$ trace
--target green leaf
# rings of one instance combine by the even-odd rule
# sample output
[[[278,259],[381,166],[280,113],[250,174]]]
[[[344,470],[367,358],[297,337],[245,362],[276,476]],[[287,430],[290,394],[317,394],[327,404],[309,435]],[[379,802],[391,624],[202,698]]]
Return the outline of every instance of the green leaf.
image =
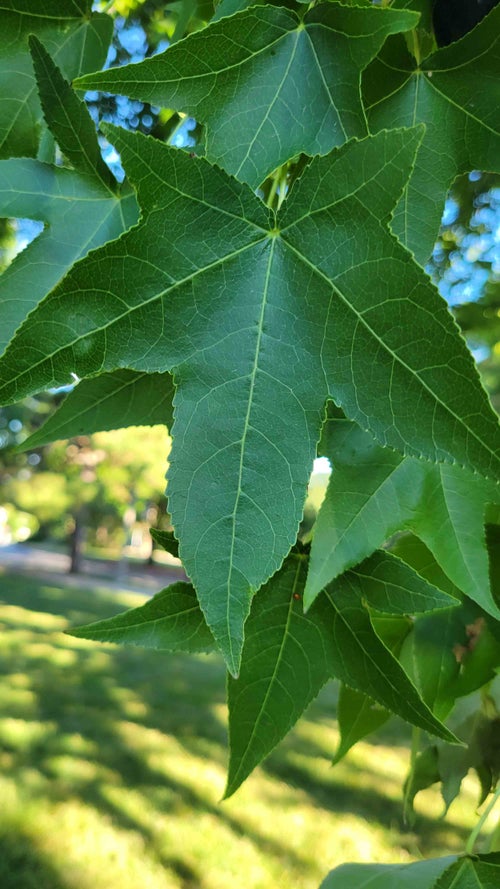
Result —
[[[310,569],[305,594],[306,606],[331,579],[372,552],[396,532],[408,529],[421,538],[454,584],[493,615],[500,615],[490,588],[488,555],[484,528],[486,507],[489,502],[500,502],[500,486],[468,472],[457,466],[435,465],[382,448],[356,424],[340,419],[330,419],[323,434],[322,451],[334,465],[325,500],[318,516],[311,551]]]
[[[397,714],[407,721],[452,742],[456,740],[453,734],[434,717],[400,664],[376,633],[368,611],[363,605],[363,587],[357,592],[343,574],[323,592],[332,608],[328,620],[328,625],[333,635],[332,675],[351,687],[367,695],[391,712]]]
[[[340,735],[339,745],[331,764],[336,765],[358,741],[375,731],[389,720],[391,713],[376,703],[363,693],[354,690],[342,684],[340,689],[337,707],[337,718]]]
[[[32,244],[16,256],[0,278],[0,351],[4,350],[16,330],[28,314],[62,278],[75,261],[93,249],[117,237],[137,220],[137,205],[134,193],[126,187],[118,195],[105,187],[100,180],[71,170],[40,163],[36,160],[12,158],[0,162],[0,216],[37,219],[45,223],[45,228]]]
[[[94,123],[84,103],[80,101],[51,58],[40,41],[33,35],[29,36],[29,48],[32,56],[38,90],[45,120],[60,149],[75,169],[100,179],[105,187],[116,191],[117,184],[111,172],[103,161],[98,142]]]
[[[404,889],[435,889],[436,881],[448,868],[456,862],[457,856],[448,856],[444,858],[421,861],[406,865],[392,864],[345,864],[331,871],[321,885],[320,889]]]
[[[412,827],[415,821],[414,800],[418,793],[429,788],[440,781],[439,760],[438,748],[436,744],[431,745],[433,746],[428,746],[422,751],[418,753],[412,766],[404,787],[404,813],[405,821]],[[460,747],[459,754],[461,757],[463,751]]]
[[[489,624],[490,618],[474,603],[466,599],[460,606],[420,617],[415,621],[413,631],[404,641],[400,657],[401,662],[430,708],[442,719],[450,712],[457,698],[471,693],[493,679],[500,660],[500,644],[491,631]]]
[[[498,889],[500,878],[500,854],[494,853],[488,855],[476,856],[469,856],[458,859],[440,878],[435,885],[434,889]]]
[[[100,67],[104,64],[112,32],[112,19],[107,15],[92,13],[90,0],[26,0],[0,0],[0,11],[2,23],[2,39],[0,49],[0,157],[19,156],[36,157],[43,126],[42,113],[36,87],[32,62],[28,48],[28,36],[36,33],[67,79]]]
[[[307,567],[305,555],[291,555],[280,570],[256,596],[245,629],[245,637],[239,678],[228,678],[230,761],[226,797],[231,795],[286,734],[330,677],[340,678],[409,721],[452,741],[454,737],[444,726],[434,719],[399,664],[374,630],[368,612],[362,605],[364,594],[369,593],[372,580],[368,574],[368,566],[360,578],[343,576],[322,595],[306,615],[303,611],[301,602]],[[406,622],[399,632],[400,638],[407,629]]]
[[[165,531],[151,527],[150,532],[151,536],[155,542],[161,546],[166,551],[178,559],[179,551],[179,545],[177,540],[172,532]]]
[[[344,574],[339,582],[352,591],[353,595],[362,595],[367,604],[378,611],[389,614],[415,614],[447,608],[458,603],[446,593],[428,582],[403,561],[388,552],[378,551],[360,565]]]
[[[431,253],[438,231],[446,194],[456,175],[476,169],[500,172],[500,7],[496,6],[469,34],[454,43],[438,50],[420,62],[411,54],[403,37],[395,36],[388,41],[377,58],[366,70],[363,83],[370,127],[373,131],[396,126],[413,126],[420,121],[426,124],[426,134],[418,154],[412,176],[395,213],[391,227],[421,263],[426,261]]]
[[[166,425],[169,429],[173,422],[173,402],[174,388],[170,374],[148,374],[127,370],[119,370],[88,380],[83,380],[67,396],[62,404],[47,421],[21,445],[23,451],[44,445],[50,442],[86,434],[131,426],[152,425]]]
[[[207,126],[206,149],[208,159],[256,188],[275,168],[299,153],[324,154],[354,136],[361,137],[367,134],[366,121],[360,98],[360,72],[377,53],[388,35],[411,28],[418,19],[415,13],[372,7],[353,7],[332,1],[314,7],[302,17],[289,9],[257,6],[216,22],[161,54],[137,64],[110,69],[78,79],[74,86],[116,92],[188,113]]]
[[[306,563],[303,556],[290,556],[282,568],[256,596],[246,627],[240,674],[236,680],[229,676],[228,687],[230,760],[225,798],[231,796],[250,773],[289,731],[331,675],[331,638],[324,615],[329,609],[325,600],[307,615],[303,614],[301,599],[306,573]]]
[[[119,614],[114,617],[71,629],[69,635],[98,641],[132,645],[161,650],[194,652],[214,649],[214,642],[198,604],[195,592],[191,585],[183,582],[177,582],[161,591],[143,605]]]
[[[331,397],[385,443],[438,460],[459,460],[483,472],[497,472],[500,465],[500,428],[446,307],[425,275],[377,219],[387,219],[407,175],[421,132],[393,131],[350,144],[310,164],[276,218],[248,188],[206,162],[141,135],[114,129],[114,141],[137,188],[143,216],[138,226],[77,264],[27,321],[0,362],[1,399],[14,400],[47,386],[68,384],[71,372],[84,377],[125,366],[148,373],[173,370],[176,384],[174,438],[169,475],[169,499],[181,556],[231,672],[238,673],[244,626],[254,591],[276,571],[295,540],[327,396]],[[375,273],[384,283],[384,301],[373,304],[371,284]],[[419,412],[407,408],[419,401]]]

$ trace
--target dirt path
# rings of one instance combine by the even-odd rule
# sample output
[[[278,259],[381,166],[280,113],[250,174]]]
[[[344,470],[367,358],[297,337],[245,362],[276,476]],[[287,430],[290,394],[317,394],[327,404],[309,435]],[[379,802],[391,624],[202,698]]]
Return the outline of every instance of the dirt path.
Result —
[[[77,575],[69,574],[70,559],[67,554],[47,551],[41,548],[24,544],[14,544],[0,547],[0,570],[35,575],[42,580],[55,584],[74,587],[93,587],[101,585],[118,590],[134,592],[151,595],[173,582],[186,579],[182,570],[176,566],[150,565],[140,565],[130,562],[120,562],[87,558],[83,560],[83,572]]]

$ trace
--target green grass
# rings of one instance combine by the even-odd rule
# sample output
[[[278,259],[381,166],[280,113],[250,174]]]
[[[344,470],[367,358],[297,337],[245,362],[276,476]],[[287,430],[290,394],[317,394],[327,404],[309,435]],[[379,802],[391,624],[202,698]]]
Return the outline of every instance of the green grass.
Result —
[[[406,831],[402,823],[400,793],[408,759],[406,730],[394,722],[374,741],[361,744],[334,770],[328,764],[338,738],[334,717],[335,689],[327,687],[298,726],[231,800],[222,803],[226,760],[225,680],[222,665],[215,657],[176,656],[87,642],[62,634],[66,627],[107,616],[141,602],[140,597],[99,588],[79,589],[48,586],[31,577],[0,575],[0,803],[0,889],[234,889],[235,885],[251,889],[316,889],[328,869],[346,860],[401,862],[460,850],[474,820],[474,787],[470,785],[445,822],[436,819],[441,807],[437,792],[424,795],[416,831]]]

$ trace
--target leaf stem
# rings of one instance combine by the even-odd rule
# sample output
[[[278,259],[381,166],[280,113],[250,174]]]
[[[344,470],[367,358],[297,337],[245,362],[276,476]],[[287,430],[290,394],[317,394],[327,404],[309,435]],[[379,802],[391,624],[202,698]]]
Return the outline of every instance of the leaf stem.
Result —
[[[483,812],[476,825],[469,836],[465,849],[466,853],[470,855],[473,853],[475,844],[478,838],[480,833],[500,796],[500,786],[498,786],[496,791],[489,803]]]
[[[406,788],[403,803],[404,819],[407,820],[409,795],[412,787],[412,781],[417,758],[420,748],[421,738],[422,732],[421,728],[414,726],[412,730],[412,739],[410,757],[410,766],[408,776],[406,782]]]
[[[279,177],[280,176],[276,175],[273,180],[267,199],[266,204],[268,207],[272,209],[277,191],[278,186],[279,182]]]

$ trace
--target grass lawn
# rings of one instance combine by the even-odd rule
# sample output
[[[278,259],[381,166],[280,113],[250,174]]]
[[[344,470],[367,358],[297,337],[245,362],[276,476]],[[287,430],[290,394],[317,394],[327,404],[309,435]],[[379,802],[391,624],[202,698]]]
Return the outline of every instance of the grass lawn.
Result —
[[[62,635],[68,626],[104,617],[144,601],[140,597],[99,588],[59,588],[28,577],[0,574],[0,889],[249,889],[316,889],[328,869],[347,860],[401,861],[459,851],[474,821],[474,786],[471,782],[444,822],[437,819],[442,807],[437,791],[421,796],[417,829],[408,832],[402,824],[400,794],[408,759],[406,728],[394,720],[376,740],[361,744],[334,770],[328,762],[336,746],[335,687],[326,688],[297,727],[231,800],[219,804],[224,787],[226,752],[225,680],[223,666],[215,657],[170,655],[88,642]]]

